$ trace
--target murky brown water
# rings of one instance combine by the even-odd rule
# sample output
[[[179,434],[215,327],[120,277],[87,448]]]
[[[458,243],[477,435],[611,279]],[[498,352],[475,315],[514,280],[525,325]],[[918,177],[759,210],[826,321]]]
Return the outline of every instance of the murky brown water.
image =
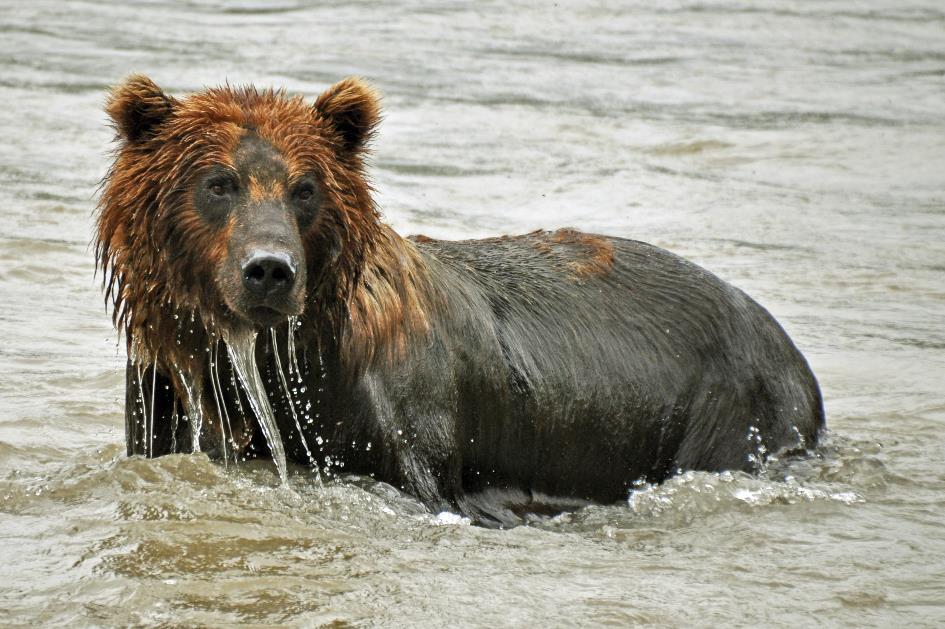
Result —
[[[945,11],[940,1],[722,2],[582,2],[376,3],[212,2],[6,2],[0,3],[0,552],[0,625],[113,626],[139,625],[583,626],[941,626],[945,618]],[[132,71],[144,71],[173,93],[224,81],[279,85],[311,95],[347,74],[365,75],[385,93],[387,114],[374,159],[379,201],[389,221],[403,232],[461,238],[566,225],[654,242],[699,262],[753,295],[779,318],[809,358],[825,391],[830,437],[813,460],[774,464],[763,478],[693,473],[635,493],[626,505],[594,508],[512,531],[484,530],[430,514],[389,487],[351,480],[322,487],[296,467],[289,490],[281,487],[271,463],[225,469],[196,454],[149,461],[123,457],[123,359],[103,307],[88,247],[95,188],[108,163],[110,133],[101,110],[105,88]]]

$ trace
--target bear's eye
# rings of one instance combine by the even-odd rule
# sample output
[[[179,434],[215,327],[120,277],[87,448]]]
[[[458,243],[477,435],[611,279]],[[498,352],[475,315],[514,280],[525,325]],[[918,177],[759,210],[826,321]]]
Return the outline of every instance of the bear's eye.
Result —
[[[215,197],[224,197],[235,188],[234,182],[227,178],[213,178],[207,182],[207,188],[211,195]]]
[[[295,194],[297,199],[301,201],[310,201],[315,195],[315,191],[314,187],[310,184],[303,184],[297,188]]]

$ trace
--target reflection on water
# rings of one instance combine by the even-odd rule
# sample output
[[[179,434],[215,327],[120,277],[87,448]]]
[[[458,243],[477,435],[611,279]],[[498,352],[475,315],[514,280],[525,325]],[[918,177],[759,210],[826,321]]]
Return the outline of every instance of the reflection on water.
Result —
[[[943,513],[945,292],[945,13],[938,2],[838,1],[829,3],[635,2],[421,4],[410,2],[313,6],[299,2],[10,3],[0,11],[0,122],[5,146],[0,159],[0,536],[0,624],[81,626],[266,624],[419,626],[610,625],[723,626],[729,625],[938,626],[945,618]],[[432,514],[393,487],[357,477],[318,482],[308,471],[288,465],[284,485],[271,461],[222,466],[199,454],[128,460],[123,454],[124,355],[103,306],[88,246],[95,187],[107,168],[110,134],[101,111],[105,88],[132,71],[144,71],[173,93],[226,81],[283,86],[310,97],[344,75],[363,74],[385,94],[386,118],[377,141],[373,170],[380,206],[398,231],[460,238],[566,225],[654,242],[701,263],[753,295],[776,315],[810,360],[825,392],[831,436],[810,458],[772,461],[761,475],[687,473],[659,486],[638,486],[625,504],[593,507],[508,531],[481,530],[450,514]],[[290,388],[296,348],[286,343],[287,384]]]

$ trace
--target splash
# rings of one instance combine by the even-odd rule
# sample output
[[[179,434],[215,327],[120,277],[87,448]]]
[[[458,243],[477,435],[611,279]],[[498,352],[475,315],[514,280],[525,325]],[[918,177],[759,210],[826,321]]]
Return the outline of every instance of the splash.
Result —
[[[747,455],[747,459],[753,470],[757,473],[764,473],[767,469],[767,449],[764,444],[762,435],[759,428],[750,424],[746,438],[752,446],[752,451]]]
[[[228,354],[238,378],[246,394],[250,404],[258,420],[283,484],[287,486],[288,480],[286,458],[283,444],[270,403],[255,360],[255,346],[257,333],[253,332],[237,338],[224,339]]]

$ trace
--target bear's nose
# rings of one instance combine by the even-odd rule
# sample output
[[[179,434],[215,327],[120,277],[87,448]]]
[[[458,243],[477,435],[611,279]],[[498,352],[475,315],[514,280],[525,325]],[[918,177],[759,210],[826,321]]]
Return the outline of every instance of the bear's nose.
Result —
[[[249,293],[258,298],[265,299],[283,296],[289,292],[293,287],[296,275],[295,266],[290,256],[284,253],[278,253],[266,251],[254,251],[242,266],[243,285]]]

